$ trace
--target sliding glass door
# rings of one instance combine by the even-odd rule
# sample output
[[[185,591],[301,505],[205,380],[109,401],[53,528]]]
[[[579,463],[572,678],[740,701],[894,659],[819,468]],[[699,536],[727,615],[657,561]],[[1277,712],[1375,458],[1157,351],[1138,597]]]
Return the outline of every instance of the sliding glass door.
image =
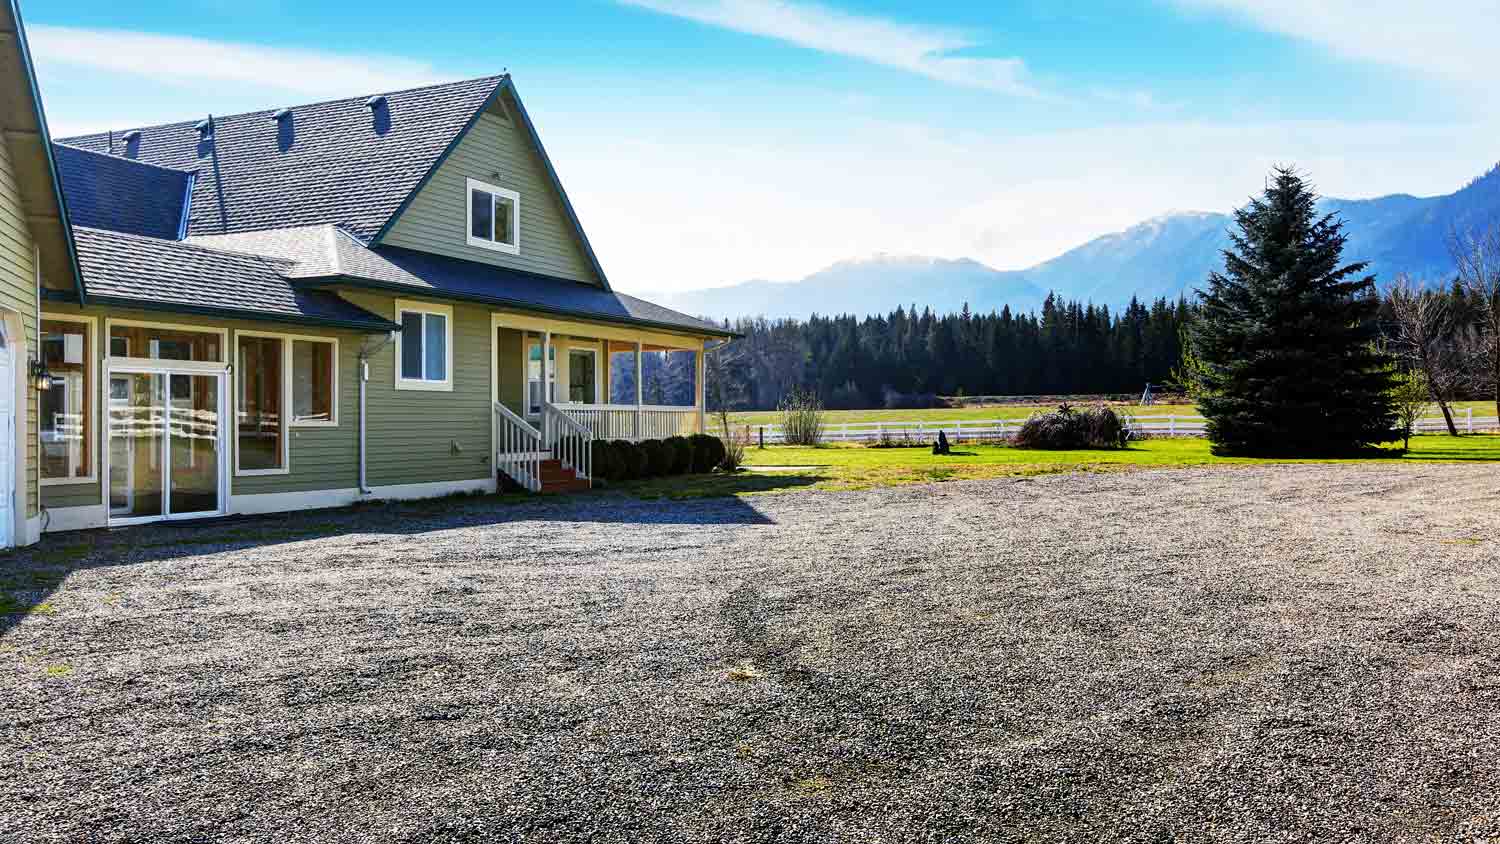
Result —
[[[129,523],[167,518],[212,515],[225,512],[226,486],[224,429],[225,409],[224,373],[154,369],[138,371],[112,369],[108,378],[109,443],[107,448],[110,522]]]

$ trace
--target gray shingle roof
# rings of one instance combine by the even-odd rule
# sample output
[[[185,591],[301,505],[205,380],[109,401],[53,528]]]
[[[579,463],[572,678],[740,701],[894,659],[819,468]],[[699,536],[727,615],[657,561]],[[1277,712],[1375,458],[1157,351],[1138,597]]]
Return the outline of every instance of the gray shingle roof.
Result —
[[[140,129],[140,136],[126,143],[118,133],[113,136],[114,153],[170,168],[198,171],[188,230],[190,235],[234,233],[328,223],[341,224],[365,240],[377,233],[499,87],[504,77],[494,76],[385,94],[385,106],[371,110],[364,96],[290,108],[287,120],[275,121],[270,110],[214,118],[211,140],[200,136],[196,120]],[[112,137],[106,133],[65,139],[66,144],[98,152],[109,152]]]
[[[292,266],[291,261],[206,248],[195,244],[74,226],[83,276],[91,299],[149,308],[240,316],[244,318],[345,327],[357,330],[386,331],[397,327],[391,321],[356,306],[329,292],[297,288],[286,276]]]
[[[282,273],[291,280],[333,280],[491,304],[593,320],[726,336],[732,333],[720,326],[652,303],[591,285],[543,276],[398,247],[378,246],[370,249],[336,226],[314,226],[283,230],[190,238],[189,242],[224,250],[271,256],[286,262]]]
[[[71,224],[172,240],[179,237],[193,176],[191,172],[155,165],[59,144],[52,145]]]

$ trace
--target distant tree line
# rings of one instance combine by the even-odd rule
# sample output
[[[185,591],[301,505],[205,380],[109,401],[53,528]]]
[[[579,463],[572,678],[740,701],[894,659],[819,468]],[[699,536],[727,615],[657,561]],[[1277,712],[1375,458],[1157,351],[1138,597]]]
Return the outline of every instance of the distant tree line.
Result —
[[[1146,383],[1163,383],[1181,362],[1180,330],[1192,319],[1197,308],[1185,299],[1159,299],[1149,305],[1134,300],[1119,313],[1105,306],[1062,299],[1054,294],[1047,297],[1039,313],[1014,313],[1008,308],[985,314],[973,314],[966,304],[960,313],[937,315],[929,308],[899,308],[883,316],[814,316],[810,319],[744,319],[724,324],[745,336],[733,343],[731,374],[743,384],[731,392],[733,409],[770,409],[795,387],[814,391],[828,408],[916,407],[933,405],[936,396],[1139,393]]]

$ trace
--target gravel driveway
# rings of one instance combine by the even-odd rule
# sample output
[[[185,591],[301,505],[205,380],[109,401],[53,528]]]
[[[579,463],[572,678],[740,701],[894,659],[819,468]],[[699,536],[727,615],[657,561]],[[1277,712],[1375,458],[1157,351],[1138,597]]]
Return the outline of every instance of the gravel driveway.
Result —
[[[71,571],[32,615],[11,616],[0,636],[0,839],[26,841],[1097,841],[1470,841],[1500,837],[1500,476],[1494,466],[1301,466],[1063,476],[674,503],[608,499],[367,509],[218,527],[133,530],[104,536],[66,562],[67,537],[0,565],[0,575],[23,578],[62,564]]]

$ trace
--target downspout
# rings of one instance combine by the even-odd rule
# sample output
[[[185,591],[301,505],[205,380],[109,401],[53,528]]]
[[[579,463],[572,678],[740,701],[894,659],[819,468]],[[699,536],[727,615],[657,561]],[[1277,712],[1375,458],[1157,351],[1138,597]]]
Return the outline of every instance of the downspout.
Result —
[[[367,338],[358,355],[359,371],[359,419],[358,442],[358,485],[360,495],[368,495],[374,493],[367,483],[367,385],[369,373],[369,358],[394,341],[397,332],[391,331],[383,335],[378,345],[371,347]]]

